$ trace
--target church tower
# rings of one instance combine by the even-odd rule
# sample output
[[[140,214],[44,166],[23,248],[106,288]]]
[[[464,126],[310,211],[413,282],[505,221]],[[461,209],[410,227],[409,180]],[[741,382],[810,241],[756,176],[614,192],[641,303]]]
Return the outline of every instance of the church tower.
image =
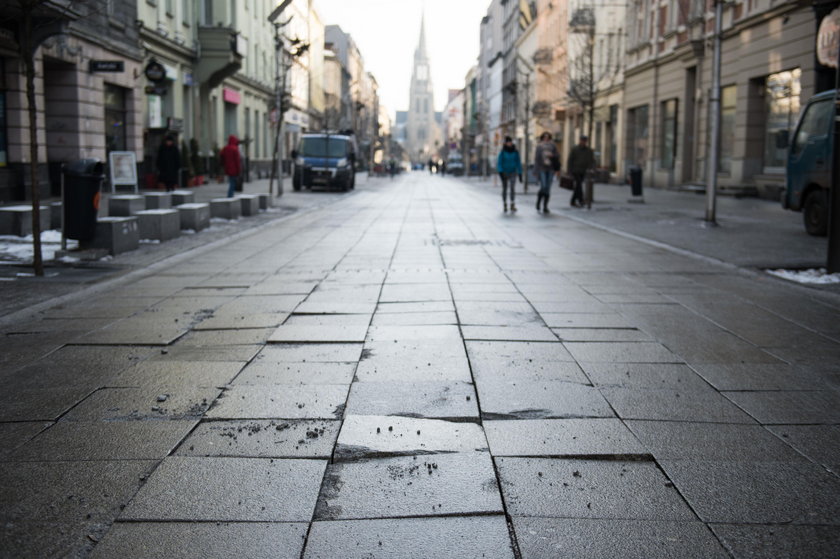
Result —
[[[406,126],[406,149],[412,161],[416,163],[425,163],[435,151],[440,140],[440,135],[435,118],[434,99],[428,57],[426,47],[425,24],[425,14],[422,15],[419,42],[415,52],[413,69],[410,87],[410,103]]]

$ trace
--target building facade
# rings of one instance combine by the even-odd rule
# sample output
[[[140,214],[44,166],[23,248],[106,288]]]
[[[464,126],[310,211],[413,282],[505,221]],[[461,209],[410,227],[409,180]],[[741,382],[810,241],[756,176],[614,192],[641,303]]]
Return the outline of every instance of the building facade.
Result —
[[[436,156],[440,143],[440,133],[435,117],[434,96],[428,56],[426,48],[425,17],[421,21],[419,40],[414,56],[412,75],[410,87],[409,106],[406,127],[406,150],[413,163],[425,163],[431,156]]]

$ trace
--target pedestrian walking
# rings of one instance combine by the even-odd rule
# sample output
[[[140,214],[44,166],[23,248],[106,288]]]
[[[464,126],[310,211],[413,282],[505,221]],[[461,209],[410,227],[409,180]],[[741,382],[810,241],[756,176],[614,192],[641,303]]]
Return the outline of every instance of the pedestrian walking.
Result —
[[[588,171],[593,168],[595,163],[594,154],[592,150],[588,145],[588,136],[582,135],[579,140],[579,144],[573,147],[569,154],[567,167],[573,178],[574,182],[574,188],[570,204],[573,207],[582,207],[584,202],[583,195],[583,182]]]
[[[428,167],[430,174],[430,175],[435,173],[435,168],[434,161],[430,158],[428,161]]]
[[[229,188],[227,197],[232,198],[235,194],[237,183],[241,174],[241,159],[238,147],[239,142],[236,136],[231,134],[228,139],[228,144],[220,151],[220,157],[224,171],[228,179]]]
[[[535,170],[537,171],[540,183],[540,188],[537,196],[536,209],[540,211],[542,203],[542,211],[549,214],[548,205],[550,194],[551,184],[555,175],[559,174],[561,166],[559,153],[550,133],[546,131],[540,137],[540,142],[536,148],[535,153]]]
[[[158,151],[156,162],[159,183],[163,184],[167,192],[174,191],[179,181],[179,174],[181,166],[179,149],[176,143],[176,138],[171,133],[165,137]]]
[[[503,147],[498,156],[497,161],[497,171],[502,181],[502,196],[504,207],[504,211],[508,212],[508,187],[510,192],[509,196],[511,212],[516,212],[515,199],[515,184],[517,176],[522,182],[522,166],[520,156],[510,136],[506,136]]]

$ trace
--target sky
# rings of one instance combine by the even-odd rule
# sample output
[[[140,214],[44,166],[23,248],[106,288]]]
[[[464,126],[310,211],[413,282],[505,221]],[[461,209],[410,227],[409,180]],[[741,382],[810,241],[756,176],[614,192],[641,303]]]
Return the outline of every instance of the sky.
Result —
[[[393,117],[396,110],[407,110],[414,52],[418,44],[421,14],[425,4],[427,48],[434,90],[436,110],[443,110],[448,99],[447,90],[463,88],[466,74],[476,62],[479,50],[479,32],[480,22],[490,4],[489,0],[315,0],[315,6],[325,25],[336,24],[352,36],[362,54],[366,69],[373,74],[379,85],[380,99]]]

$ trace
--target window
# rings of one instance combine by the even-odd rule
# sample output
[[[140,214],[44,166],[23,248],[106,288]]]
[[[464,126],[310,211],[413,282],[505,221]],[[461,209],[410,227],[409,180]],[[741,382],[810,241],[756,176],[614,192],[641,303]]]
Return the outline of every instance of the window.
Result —
[[[812,104],[807,107],[795,136],[792,148],[793,153],[798,153],[802,151],[804,145],[810,141],[818,141],[827,137],[830,131],[831,120],[834,114],[832,102],[829,98]]]
[[[165,8],[166,14],[170,17],[174,15],[174,0],[165,0]]]
[[[673,169],[674,165],[677,145],[676,137],[677,133],[677,110],[678,102],[676,98],[662,102],[661,107],[662,114],[661,129],[661,136],[660,140],[661,144],[660,167],[664,169]]]
[[[423,114],[428,114],[429,112],[429,106],[428,99],[424,99],[423,102]]]
[[[192,16],[190,8],[191,4],[190,0],[182,0],[181,5],[181,13],[182,23],[186,25],[190,25]]]
[[[206,26],[214,26],[213,0],[204,0],[201,5],[202,7],[202,24]]]
[[[764,162],[765,172],[771,172],[778,171],[784,168],[786,160],[787,142],[782,140],[788,138],[796,120],[800,107],[799,102],[801,90],[800,82],[801,70],[797,68],[793,70],[770,75],[766,79],[765,92],[766,116]]]
[[[112,151],[124,151],[127,149],[126,132],[126,106],[127,90],[117,86],[105,83],[104,87],[105,115],[106,154]]]
[[[725,87],[721,89],[721,95],[720,147],[719,162],[719,172],[727,173],[731,173],[732,152],[734,150],[735,138],[736,95],[737,91],[736,85]]]

